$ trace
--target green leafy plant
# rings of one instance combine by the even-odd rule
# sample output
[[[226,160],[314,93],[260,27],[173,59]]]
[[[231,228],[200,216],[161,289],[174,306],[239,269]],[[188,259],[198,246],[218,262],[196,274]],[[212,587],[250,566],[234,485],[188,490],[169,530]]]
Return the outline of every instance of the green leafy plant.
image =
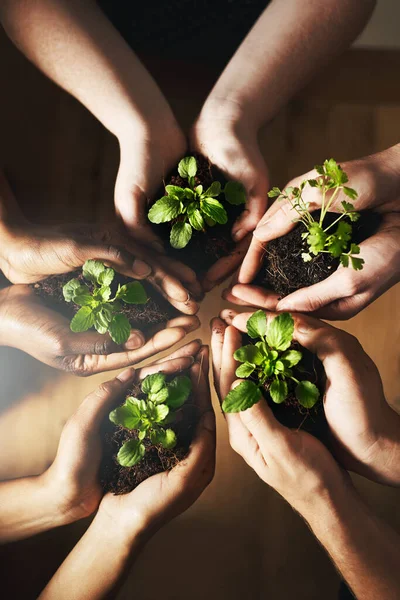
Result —
[[[228,216],[225,208],[219,199],[223,193],[226,201],[232,205],[240,205],[246,202],[245,190],[241,183],[232,181],[227,182],[223,190],[219,181],[214,181],[205,191],[201,184],[197,186],[196,177],[198,168],[196,158],[192,156],[188,156],[181,160],[178,166],[179,175],[187,181],[187,188],[168,184],[165,188],[167,194],[153,204],[148,213],[148,217],[151,222],[156,224],[173,222],[170,235],[171,246],[176,249],[182,249],[189,243],[194,229],[198,231],[205,231],[206,227],[227,223]]]
[[[72,302],[81,307],[73,317],[70,326],[72,332],[83,332],[93,327],[101,334],[109,333],[113,341],[119,344],[125,343],[129,337],[131,328],[129,321],[126,316],[120,313],[122,306],[121,302],[128,304],[145,304],[147,300],[147,294],[141,283],[134,281],[118,287],[113,298],[111,287],[115,274],[113,269],[96,260],[87,260],[82,268],[83,277],[90,283],[90,287],[76,278],[70,280],[63,287],[63,295],[66,302]]]
[[[147,376],[142,382],[141,389],[146,398],[140,399],[133,397],[127,397],[124,404],[111,412],[109,418],[115,424],[130,430],[138,430],[137,438],[132,438],[124,443],[118,452],[117,460],[120,465],[126,467],[131,467],[138,463],[145,455],[145,447],[143,440],[147,437],[153,445],[159,445],[167,449],[172,449],[176,444],[177,440],[175,432],[166,426],[174,420],[176,411],[187,401],[192,389],[191,379],[184,375],[179,375],[167,383],[165,374],[160,373]]]
[[[319,176],[314,179],[305,180],[297,187],[289,187],[283,190],[275,187],[268,193],[269,198],[286,199],[291,203],[292,207],[299,215],[299,220],[305,226],[306,230],[302,235],[308,246],[308,251],[301,254],[305,263],[311,261],[313,256],[323,253],[329,253],[335,258],[339,258],[341,264],[345,267],[352,266],[356,271],[363,268],[364,260],[356,255],[360,253],[359,245],[351,242],[352,234],[352,227],[351,222],[357,221],[360,215],[356,212],[352,203],[348,201],[341,201],[341,212],[334,222],[325,227],[324,222],[326,215],[341,190],[350,200],[356,200],[358,196],[357,191],[345,185],[348,181],[348,176],[332,157],[321,165],[314,166]],[[309,203],[303,199],[303,191],[307,185],[320,190],[322,197],[321,211],[319,221],[315,220],[309,210]],[[332,229],[336,224],[336,230]]]
[[[234,357],[238,362],[242,363],[236,370],[236,376],[245,380],[228,393],[222,404],[223,411],[228,413],[244,411],[258,402],[263,397],[262,390],[267,390],[275,403],[279,404],[285,401],[289,393],[288,384],[289,379],[296,383],[295,394],[298,401],[305,408],[312,408],[319,399],[319,389],[309,381],[299,381],[293,374],[293,367],[299,364],[302,358],[302,351],[291,348],[294,329],[294,322],[290,313],[283,313],[273,319],[268,326],[265,313],[259,309],[247,320],[247,332],[250,337],[260,341],[241,347],[235,352]]]

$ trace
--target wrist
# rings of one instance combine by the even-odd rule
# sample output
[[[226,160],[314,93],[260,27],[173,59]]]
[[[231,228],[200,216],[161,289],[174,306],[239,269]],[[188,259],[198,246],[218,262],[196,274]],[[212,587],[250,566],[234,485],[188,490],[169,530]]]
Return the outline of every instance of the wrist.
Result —
[[[108,502],[110,498],[106,495],[100,504],[98,511],[93,522],[96,530],[101,531],[104,538],[112,538],[119,546],[125,548],[128,553],[136,548],[142,548],[150,539],[154,532],[149,522],[140,514],[135,509],[134,505],[129,507],[129,515],[120,507],[116,501],[120,498],[112,497],[113,502]]]
[[[212,94],[206,101],[196,121],[195,128],[201,128],[204,126],[209,126],[211,122],[214,129],[221,129],[231,128],[234,130],[242,130],[248,135],[254,135],[256,136],[261,125],[255,120],[249,108],[238,99],[234,97],[226,97]]]

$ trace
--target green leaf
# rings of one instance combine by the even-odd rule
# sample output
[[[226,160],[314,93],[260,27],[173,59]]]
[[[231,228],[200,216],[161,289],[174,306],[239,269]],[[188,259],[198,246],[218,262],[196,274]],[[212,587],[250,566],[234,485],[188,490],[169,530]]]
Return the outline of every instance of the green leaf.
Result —
[[[132,430],[136,428],[139,424],[141,420],[141,413],[137,404],[131,402],[127,400],[122,406],[118,407],[109,414],[109,418],[115,425],[119,425],[128,429]]]
[[[148,215],[149,220],[153,223],[158,224],[171,221],[177,217],[181,212],[181,203],[179,199],[173,196],[164,196],[164,197],[156,201],[150,209]]]
[[[203,187],[202,185],[198,185],[197,187],[196,185],[195,192],[200,196],[203,192]]]
[[[284,362],[287,367],[292,367],[298,364],[302,358],[302,352],[297,350],[291,349],[287,351],[282,355],[281,356],[281,360]]]
[[[116,314],[113,318],[109,324],[108,330],[113,341],[117,344],[121,344],[125,343],[128,339],[130,334],[131,328],[130,324],[126,316],[121,314]]]
[[[147,376],[142,382],[141,387],[142,391],[147,395],[152,394],[157,394],[162,388],[166,387],[166,377],[164,373],[156,373]]]
[[[171,230],[170,237],[170,242],[172,247],[176,249],[181,249],[185,247],[189,242],[192,236],[192,228],[190,224],[183,222],[179,222],[174,224]]]
[[[346,254],[342,254],[340,257],[340,262],[344,268],[349,266],[349,256]]]
[[[223,411],[227,413],[234,413],[246,410],[250,408],[262,398],[262,394],[258,386],[253,381],[245,380],[228,393],[222,404]]]
[[[145,453],[145,446],[140,441],[135,439],[131,439],[123,444],[119,451],[117,455],[117,460],[120,465],[126,467],[131,467],[137,464],[144,457]]]
[[[257,346],[253,345],[247,345],[240,348],[235,351],[234,356],[235,360],[239,362],[246,363],[246,362],[257,365],[261,365],[264,359],[263,355]]]
[[[113,269],[111,268],[105,268],[99,275],[98,279],[98,283],[102,286],[110,286],[114,278],[115,273]]]
[[[284,402],[287,397],[288,393],[288,387],[286,381],[275,379],[271,384],[269,391],[271,397],[274,402],[278,404]]]
[[[301,381],[296,387],[295,391],[296,397],[301,405],[306,408],[311,408],[315,405],[319,398],[320,394],[318,388],[312,383],[308,381]]]
[[[196,230],[201,231],[199,230],[204,230],[205,226],[204,220],[199,209],[198,208],[196,203],[191,203],[188,207],[188,213],[189,221],[192,227]]]
[[[259,338],[265,336],[267,329],[267,321],[266,316],[264,312],[260,310],[258,310],[248,319],[247,324],[247,331],[249,336],[254,339]]]
[[[77,292],[74,297],[73,300],[74,303],[80,306],[88,306],[93,305],[94,301],[93,302],[93,297],[90,292],[88,288],[85,287],[87,286],[82,286],[81,285],[82,289],[77,290]]]
[[[357,191],[352,188],[345,186],[343,188],[343,192],[350,198],[353,200],[356,200],[358,196],[358,195]],[[354,206],[352,209],[354,210]],[[342,203],[343,205],[343,202]]]
[[[192,390],[192,385],[191,381],[189,377],[185,375],[175,377],[167,386],[168,392],[168,398],[165,403],[171,408],[175,410],[179,408],[183,405],[188,398]]]
[[[159,404],[155,406],[155,410],[154,419],[156,423],[162,422],[167,416],[169,412],[169,407],[165,404]]]
[[[325,160],[323,165],[324,169],[324,174],[332,179],[335,185],[338,186],[345,184],[349,180],[346,174],[338,163],[332,158],[331,159]]]
[[[246,378],[250,376],[254,371],[256,367],[254,366],[256,365],[252,364],[246,362],[246,363],[242,364],[237,368],[235,373],[238,378]]]
[[[167,429],[159,432],[159,442],[163,447],[167,449],[171,449],[175,447],[177,442],[177,438],[175,432],[171,429]]]
[[[150,400],[156,404],[160,404],[165,403],[168,398],[168,391],[167,387],[165,387],[161,389],[161,390],[154,394],[150,394],[149,396]]]
[[[185,198],[186,198],[191,201],[196,200],[196,197],[194,191],[189,188],[185,188],[184,190],[185,194]]]
[[[83,286],[78,279],[72,279],[66,283],[63,287],[63,295],[66,302],[70,302],[74,300],[75,295],[78,291],[81,288],[85,288],[88,290],[87,286]]]
[[[100,283],[99,279],[102,272],[106,270],[106,268],[103,263],[97,260],[89,260],[85,262],[82,268],[82,271],[84,278],[95,283]]]
[[[327,235],[319,224],[314,222],[308,227],[309,231],[309,235],[307,238],[307,242],[309,247],[312,254],[317,255],[320,251],[324,249],[325,244],[327,237]]]
[[[208,217],[204,217],[206,218],[204,219],[206,223],[209,227],[212,227],[216,225],[216,222],[212,219]]]
[[[355,270],[362,270],[365,262],[364,259],[360,258],[355,258],[357,257],[350,256],[350,260],[352,265],[352,268]]]
[[[351,203],[346,201],[342,201],[342,206],[345,212],[349,212],[354,211],[354,205]]]
[[[294,325],[293,319],[290,313],[282,313],[273,319],[270,323],[265,334],[268,345],[274,349],[283,351],[288,349],[293,339]]]
[[[232,205],[240,205],[246,203],[246,193],[245,188],[242,183],[233,181],[228,181],[224,188],[224,192],[226,200]]]
[[[83,332],[88,330],[94,325],[95,317],[94,313],[91,307],[87,306],[82,306],[84,307],[80,308],[71,321],[70,325],[70,329],[74,332]]]
[[[179,175],[183,178],[187,179],[196,175],[197,171],[197,163],[196,159],[192,156],[183,158],[179,163],[178,168]]]
[[[312,260],[312,256],[308,253],[302,253],[301,256],[303,261],[306,262],[310,262]]]
[[[180,200],[184,199],[185,197],[185,192],[184,188],[177,186],[172,185],[168,185],[164,188],[169,196],[174,196]]]
[[[107,285],[103,285],[103,286],[97,289],[96,292],[96,298],[100,297],[102,301],[103,301],[107,302],[110,298],[111,294],[111,288]],[[101,277],[102,273],[100,276]]]
[[[209,186],[209,188],[205,191],[204,196],[209,197],[215,198],[219,196],[221,192],[221,186],[220,182],[216,181]]]
[[[142,284],[137,281],[135,281],[124,285],[120,287],[115,297],[122,300],[128,304],[145,304],[148,299],[147,294]]]
[[[200,203],[201,212],[205,214],[208,217],[212,219],[217,223],[222,224],[226,224],[228,219],[226,211],[222,204],[217,200],[213,198],[203,198]]]
[[[280,196],[282,192],[281,191],[278,187],[273,187],[268,193],[268,197],[271,198],[276,198]]]

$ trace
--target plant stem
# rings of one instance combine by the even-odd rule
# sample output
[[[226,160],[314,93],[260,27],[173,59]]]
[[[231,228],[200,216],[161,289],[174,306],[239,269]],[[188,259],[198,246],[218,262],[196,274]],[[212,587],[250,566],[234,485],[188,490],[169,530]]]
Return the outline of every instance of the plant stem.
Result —
[[[339,217],[330,225],[325,229],[324,228],[324,232],[326,232],[332,227],[345,216],[346,216],[346,213],[341,213]]]

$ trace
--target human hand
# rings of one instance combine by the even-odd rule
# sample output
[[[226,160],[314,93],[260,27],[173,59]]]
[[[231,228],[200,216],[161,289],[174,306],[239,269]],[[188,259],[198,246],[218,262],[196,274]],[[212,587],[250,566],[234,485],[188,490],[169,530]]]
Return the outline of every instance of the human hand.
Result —
[[[187,457],[171,470],[149,477],[130,493],[122,495],[105,494],[99,508],[100,518],[113,522],[112,529],[124,533],[124,537],[129,536],[130,531],[134,537],[138,529],[152,533],[172,519],[189,508],[197,499],[212,480],[215,467],[215,417],[212,409],[208,377],[209,359],[208,347],[202,346],[195,356],[195,361],[190,370],[194,399],[199,411],[199,422]],[[157,364],[142,370],[140,374],[140,379],[157,370]]]
[[[147,341],[139,330],[132,330],[129,339],[121,346],[114,343],[108,334],[103,335],[93,331],[75,333],[71,331],[68,319],[46,306],[33,289],[25,285],[14,285],[0,291],[0,345],[18,348],[44,363],[56,368],[81,376],[86,376],[135,364],[169,348],[184,338],[186,334],[198,328],[200,324],[196,316],[182,315],[158,326],[159,330]]]
[[[257,132],[254,126],[249,123],[239,106],[233,103],[227,104],[214,99],[208,99],[191,131],[191,147],[205,156],[223,172],[227,178],[240,182],[245,186],[247,200],[245,209],[232,228],[232,236],[237,245],[234,251],[227,257],[222,258],[213,265],[206,275],[203,281],[203,290],[208,291],[223,280],[238,267],[247,249],[249,242],[249,235],[257,225],[267,206],[268,178],[268,172],[257,141]]]
[[[399,466],[400,446],[400,417],[386,402],[381,379],[375,364],[364,351],[356,338],[345,332],[312,317],[294,313],[295,328],[294,339],[314,354],[322,361],[327,379],[324,400],[324,410],[333,440],[333,449],[336,457],[345,468],[386,485],[400,485],[400,470]],[[240,331],[245,332],[247,320],[251,313],[237,314],[233,311],[223,311],[222,315],[226,320]]]
[[[128,368],[113,379],[102,384],[92,393],[88,395],[63,428],[56,457],[53,463],[42,477],[43,484],[57,500],[58,511],[64,516],[64,523],[72,522],[90,515],[96,510],[102,497],[102,492],[98,477],[102,451],[101,426],[104,419],[133,382],[142,379],[149,374],[155,372],[174,373],[181,370],[190,368],[199,352],[201,345],[197,340],[181,348],[173,354],[166,358],[138,371]]]
[[[244,412],[225,414],[231,446],[255,471],[262,480],[272,487],[281,495],[304,517],[310,505],[329,490],[342,483],[343,475],[339,467],[327,449],[316,438],[301,430],[291,430],[278,423],[266,401],[262,400]],[[238,364],[233,357],[234,352],[242,345],[242,337],[240,332],[235,326],[227,325],[221,318],[214,318],[211,324],[211,342],[215,387],[221,403],[230,390],[238,383],[235,373]],[[234,324],[239,319],[240,315],[232,320]]]
[[[225,298],[235,303],[282,311],[313,312],[316,316],[329,319],[346,319],[355,315],[400,280],[400,144],[382,152],[357,160],[342,164],[344,171],[348,174],[350,185],[358,191],[356,206],[357,211],[369,209],[381,215],[382,221],[376,233],[360,245],[361,255],[365,262],[363,269],[358,271],[340,266],[332,275],[323,281],[312,286],[300,289],[281,300],[270,291],[250,285],[258,271],[268,242],[289,232],[294,226],[293,219],[297,218],[288,201],[275,201],[261,220],[254,232],[252,242],[238,274],[238,284],[225,294]],[[310,203],[310,211],[317,210],[321,205],[321,197],[317,188],[306,188],[304,192],[304,200]],[[315,171],[311,171],[287,184],[295,187],[301,180],[316,177]],[[331,206],[331,210],[338,211],[345,197],[341,192]]]

